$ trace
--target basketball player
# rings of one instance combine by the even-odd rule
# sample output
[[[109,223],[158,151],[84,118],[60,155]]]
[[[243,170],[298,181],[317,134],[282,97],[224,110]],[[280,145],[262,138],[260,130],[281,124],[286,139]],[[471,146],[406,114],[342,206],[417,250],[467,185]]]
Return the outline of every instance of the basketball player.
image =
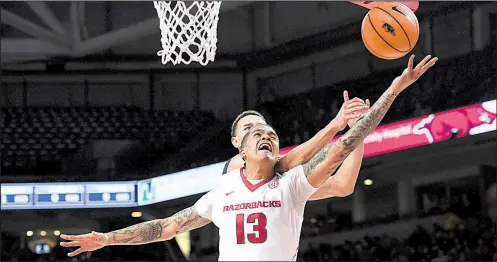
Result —
[[[91,233],[77,236],[61,235],[61,238],[72,242],[61,242],[62,247],[80,247],[67,255],[74,256],[83,252],[96,250],[109,245],[135,245],[167,240],[173,238],[176,234],[201,227],[213,221],[220,229],[219,260],[224,261],[247,260],[268,261],[296,261],[303,214],[306,201],[330,176],[347,157],[379,124],[397,96],[436,63],[437,58],[431,59],[429,55],[413,68],[414,55],[410,57],[408,66],[401,75],[394,80],[391,85],[365,115],[343,136],[335,143],[325,147],[308,162],[280,175],[274,171],[279,152],[279,143],[277,133],[267,124],[259,124],[251,128],[242,140],[239,149],[242,158],[247,166],[231,172],[238,172],[238,176],[232,175],[224,176],[217,187],[205,195],[193,206],[177,213],[170,217],[142,223],[108,233]]]
[[[369,108],[369,100],[364,101],[356,97],[349,101],[348,91],[344,91],[344,102],[337,116],[324,128],[308,141],[294,148],[284,156],[279,158],[275,167],[275,171],[279,173],[284,173],[291,169],[308,161],[321,149],[329,143],[334,136],[348,125],[352,127],[355,123]],[[317,200],[332,197],[344,197],[352,194],[355,186],[362,162],[364,149],[364,145],[362,142],[344,162],[335,175],[330,178],[316,193],[311,196],[310,200]],[[231,127],[232,143],[235,148],[238,148],[242,139],[249,129],[256,124],[266,124],[264,117],[260,113],[251,110],[242,113],[235,119]],[[239,154],[227,161],[223,170],[223,174],[243,167],[244,163]]]

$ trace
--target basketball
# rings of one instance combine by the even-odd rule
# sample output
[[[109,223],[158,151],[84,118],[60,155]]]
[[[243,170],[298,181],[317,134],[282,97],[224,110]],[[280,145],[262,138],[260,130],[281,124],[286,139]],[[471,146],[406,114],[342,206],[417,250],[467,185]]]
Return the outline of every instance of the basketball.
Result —
[[[367,49],[374,55],[380,58],[391,60],[401,58],[410,52],[415,46],[418,40],[419,34],[419,23],[413,11],[403,4],[392,2],[384,2],[371,9],[364,18],[362,22],[361,32],[363,41]]]

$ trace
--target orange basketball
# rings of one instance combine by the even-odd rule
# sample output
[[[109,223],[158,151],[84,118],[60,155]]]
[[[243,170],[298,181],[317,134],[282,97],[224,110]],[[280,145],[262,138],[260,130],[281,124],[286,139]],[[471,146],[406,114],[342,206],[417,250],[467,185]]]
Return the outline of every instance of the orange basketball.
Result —
[[[403,4],[392,2],[383,2],[370,10],[363,20],[361,31],[363,41],[366,47],[371,53],[380,58],[389,60],[401,58],[410,52],[415,46],[419,37],[419,23],[413,11]]]

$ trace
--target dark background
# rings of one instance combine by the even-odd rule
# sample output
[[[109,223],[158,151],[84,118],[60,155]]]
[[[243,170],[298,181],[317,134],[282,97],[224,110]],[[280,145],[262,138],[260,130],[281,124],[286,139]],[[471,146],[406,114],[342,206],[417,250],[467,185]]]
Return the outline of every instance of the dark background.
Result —
[[[2,2],[1,49],[1,182],[118,181],[144,179],[224,161],[236,153],[229,141],[229,127],[234,117],[245,109],[259,110],[279,132],[282,147],[303,143],[334,118],[342,102],[342,91],[374,102],[407,63],[407,57],[392,61],[381,60],[368,53],[361,40],[360,25],[367,10],[346,2],[307,2],[223,2],[220,17],[216,61],[205,67],[196,64],[176,66],[162,65],[156,54],[160,47],[160,32],[155,10],[150,2]],[[365,159],[355,191],[351,196],[312,202],[307,205],[299,255],[304,260],[360,261],[367,260],[459,261],[472,260],[496,261],[495,189],[496,177],[495,154],[495,131],[485,134],[447,141],[437,144]],[[422,2],[417,13],[421,31],[414,53],[417,58],[430,54],[441,58],[436,66],[398,99],[382,123],[394,122],[495,99],[496,77],[496,4],[491,2]],[[110,231],[153,218],[165,217],[194,203],[198,195],[139,208],[55,210],[2,210],[2,236],[1,259],[7,261],[43,261],[68,260],[55,233],[84,233],[92,230]],[[217,259],[217,230],[212,224],[177,240],[140,246],[106,248],[71,260],[124,260],[143,261],[186,260],[177,243],[189,240],[190,260]],[[144,213],[139,219],[129,215],[135,210]],[[375,182],[370,187],[362,184],[367,177]]]

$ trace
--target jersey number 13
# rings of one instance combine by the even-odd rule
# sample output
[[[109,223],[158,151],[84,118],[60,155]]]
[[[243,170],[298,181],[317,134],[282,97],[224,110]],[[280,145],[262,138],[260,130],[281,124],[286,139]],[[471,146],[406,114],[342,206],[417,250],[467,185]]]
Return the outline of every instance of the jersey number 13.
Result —
[[[253,213],[247,216],[245,221],[245,214],[236,214],[236,230],[237,244],[245,244],[245,235],[249,243],[255,244],[264,243],[267,239],[267,232],[266,228],[267,224],[267,220],[266,216],[262,213]],[[245,224],[249,224],[253,225],[253,233],[245,234]]]

